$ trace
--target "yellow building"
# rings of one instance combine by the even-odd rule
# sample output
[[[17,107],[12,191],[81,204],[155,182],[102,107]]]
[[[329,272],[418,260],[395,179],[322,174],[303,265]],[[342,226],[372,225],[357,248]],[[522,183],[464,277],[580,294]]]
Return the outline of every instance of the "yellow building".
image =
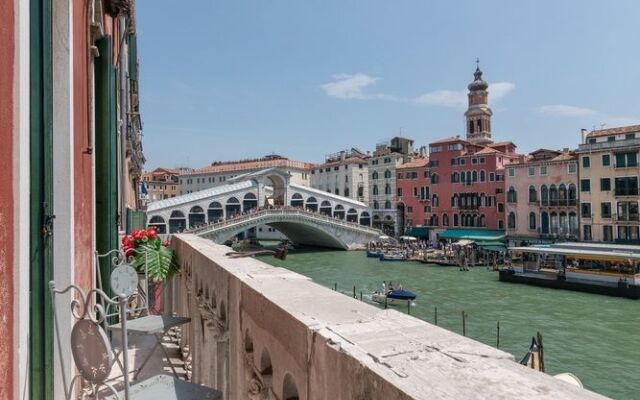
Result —
[[[147,184],[148,200],[150,202],[161,200],[177,196],[179,193],[179,189],[178,178],[180,171],[176,169],[164,168],[157,168],[154,170],[143,173],[142,180]]]
[[[640,148],[640,125],[634,125],[607,129],[594,130],[588,133],[583,131],[583,143],[579,145],[577,152],[579,159],[579,184],[581,239],[585,241],[595,241],[629,243],[639,243],[640,216],[638,206],[639,195],[638,184],[640,169],[638,162],[638,152]]]

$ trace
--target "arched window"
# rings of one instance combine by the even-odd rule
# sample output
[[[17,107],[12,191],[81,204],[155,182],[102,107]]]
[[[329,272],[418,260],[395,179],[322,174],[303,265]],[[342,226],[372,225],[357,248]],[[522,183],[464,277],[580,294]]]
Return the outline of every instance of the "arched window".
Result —
[[[458,214],[454,214],[453,217],[453,225],[455,226],[459,226],[459,218]]]
[[[433,194],[431,203],[432,207],[438,207],[439,204],[438,200],[438,196],[435,194]]]
[[[203,209],[199,206],[193,206],[189,212],[189,228],[192,228],[201,225],[205,223],[205,214]]]
[[[320,205],[319,212],[324,215],[331,216],[332,214],[332,206],[330,202],[326,200],[324,201],[322,201]]]
[[[478,175],[477,171],[473,170],[475,171],[472,171],[472,180],[473,182],[477,182],[478,180]]]
[[[360,215],[360,224],[365,226],[369,226],[371,223],[371,221],[369,213],[365,211],[363,211]]]
[[[466,181],[467,183],[471,183],[472,181],[471,177],[471,173],[470,171],[466,171]]]
[[[481,170],[480,173],[480,179],[479,177],[480,182],[485,182],[486,178],[486,174],[484,170]]]
[[[534,212],[530,212],[529,217],[529,229],[531,230],[535,230],[536,228],[536,215]]]
[[[508,228],[511,229],[515,229],[516,227],[516,217],[515,213],[511,212],[510,212],[508,216]]]
[[[392,202],[388,200],[386,201],[385,202],[385,209],[390,209],[392,208],[391,203]]]
[[[516,203],[517,201],[517,194],[513,186],[510,186],[507,193],[507,202],[510,203]]]
[[[451,182],[453,183],[457,183],[459,180],[459,176],[458,172],[454,172],[453,174],[452,172],[451,178]]]
[[[569,205],[576,205],[577,195],[577,189],[575,184],[571,183],[568,187],[568,201]]]
[[[334,207],[333,214],[334,218],[344,219],[345,217],[345,211],[343,206],[339,204]]]
[[[485,227],[486,225],[486,216],[483,214],[482,214],[479,219],[479,226],[481,227]]]
[[[303,196],[299,193],[294,193],[291,198],[291,203],[290,201],[291,206],[295,207],[302,208],[304,204]]]
[[[574,212],[570,212],[569,215],[569,234],[573,236],[577,236],[578,234],[578,221],[577,214]]]
[[[529,203],[535,203],[537,200],[537,194],[535,186],[531,185],[529,187]]]
[[[443,226],[449,226],[449,218],[447,214],[443,214],[442,219]]]
[[[546,185],[542,185],[541,188],[541,202],[543,206],[548,206],[549,204],[549,194],[548,189]]]
[[[240,202],[237,198],[233,197],[232,197],[227,200],[225,207],[226,215],[227,217],[231,217],[233,216],[241,213],[241,206]]]
[[[183,231],[186,227],[186,219],[184,215],[181,211],[176,210],[171,213],[169,220],[169,233],[178,233]]]
[[[152,216],[148,223],[148,226],[154,226],[156,229],[157,233],[161,234],[165,234],[167,229],[165,220],[160,216]]]
[[[378,186],[375,184],[374,183],[372,191],[373,195],[378,195]]]
[[[551,226],[551,233],[553,234],[557,234],[558,232],[559,225],[558,222],[558,215],[556,212],[552,212],[550,216]]]
[[[569,226],[566,212],[562,211],[564,212],[560,212],[559,217],[559,233],[565,235],[569,233]]]
[[[469,122],[469,133],[474,133],[474,122],[475,121],[471,120]]]
[[[430,221],[430,225],[433,226],[438,226],[438,218],[435,214],[431,216]]]
[[[487,201],[486,195],[483,191],[480,195],[479,200],[479,206],[484,207],[488,206]]]
[[[551,184],[549,189],[549,193],[550,203],[553,207],[553,205],[558,205],[558,201],[559,197],[558,190],[555,184]]]
[[[542,212],[541,217],[541,233],[545,234],[549,234],[550,230],[549,221],[549,216],[547,212]]]
[[[561,205],[567,205],[567,189],[565,184],[560,184],[559,187],[559,201]]]
[[[373,171],[372,175],[372,179],[375,180],[379,179],[378,178],[378,173],[377,171]]]
[[[431,183],[433,184],[437,184],[439,180],[439,178],[437,174],[433,173],[431,176]]]
[[[308,197],[306,203],[305,208],[310,211],[315,212],[319,211],[318,210],[318,208],[317,199],[314,197]]]
[[[349,197],[350,193],[349,188],[345,188],[344,191],[344,197]]]
[[[390,193],[391,195],[391,188],[390,184],[386,183],[388,184],[385,184],[385,194],[389,195]]]
[[[373,209],[379,209],[379,202],[375,200],[373,202]]]
[[[391,178],[391,171],[387,169],[388,170],[385,170],[384,174],[384,178],[388,179]]]

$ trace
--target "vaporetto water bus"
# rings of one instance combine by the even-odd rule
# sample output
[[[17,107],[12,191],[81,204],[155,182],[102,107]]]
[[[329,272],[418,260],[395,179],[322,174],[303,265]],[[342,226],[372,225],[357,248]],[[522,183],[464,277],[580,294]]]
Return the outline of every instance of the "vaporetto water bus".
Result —
[[[505,282],[524,283],[539,286],[587,292],[636,299],[640,298],[640,247],[636,246],[568,243],[548,246],[514,247],[509,248],[511,264],[499,271],[499,280]]]

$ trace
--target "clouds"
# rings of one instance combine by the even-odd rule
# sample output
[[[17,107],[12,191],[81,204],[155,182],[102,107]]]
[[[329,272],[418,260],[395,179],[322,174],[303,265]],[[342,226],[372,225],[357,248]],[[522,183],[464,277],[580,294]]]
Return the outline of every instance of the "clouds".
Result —
[[[332,75],[332,81],[320,86],[327,96],[342,99],[369,100],[379,100],[396,101],[433,106],[437,106],[461,109],[467,107],[467,89],[457,90],[438,90],[422,94],[415,97],[406,97],[404,98],[393,95],[378,93],[365,93],[364,89],[370,89],[381,79],[362,73],[356,73],[354,74],[338,74]],[[497,82],[490,85],[489,89],[491,100],[495,102],[502,98],[515,89],[515,84],[510,82]]]
[[[539,107],[538,111],[546,115],[552,116],[563,117],[580,117],[593,116],[598,114],[598,112],[594,110],[587,108],[573,106],[569,105],[557,104],[555,105],[547,105]]]
[[[387,96],[377,94],[369,95],[363,93],[363,89],[364,89],[375,84],[379,79],[378,77],[374,77],[361,73],[357,73],[352,75],[348,74],[338,74],[332,75],[333,81],[322,85],[321,86],[327,96],[334,97],[340,99],[357,99],[361,100],[380,99],[386,98]]]

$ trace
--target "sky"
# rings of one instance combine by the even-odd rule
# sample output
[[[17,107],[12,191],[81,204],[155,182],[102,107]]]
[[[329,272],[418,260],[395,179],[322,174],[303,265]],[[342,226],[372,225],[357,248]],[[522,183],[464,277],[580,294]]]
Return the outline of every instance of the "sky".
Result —
[[[296,160],[322,162],[325,155],[354,147],[372,151],[376,144],[399,134],[414,139],[416,148],[445,137],[465,134],[466,85],[472,81],[477,57],[485,80],[489,82],[489,103],[493,110],[492,129],[494,141],[512,140],[523,154],[539,148],[575,148],[580,140],[580,130],[640,123],[640,1],[542,0],[531,1],[291,0],[176,1],[160,0],[138,0],[136,9],[141,80],[140,84],[146,170],[158,167],[201,167],[216,161],[255,158],[274,153]]]

